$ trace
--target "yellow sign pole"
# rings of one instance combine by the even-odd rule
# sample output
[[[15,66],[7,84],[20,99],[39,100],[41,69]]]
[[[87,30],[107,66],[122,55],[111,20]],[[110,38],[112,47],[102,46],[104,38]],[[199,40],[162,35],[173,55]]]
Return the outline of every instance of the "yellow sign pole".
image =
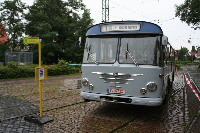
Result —
[[[42,80],[39,80],[39,86],[40,100],[40,117],[44,116],[43,115],[43,111],[42,100]],[[42,68],[41,55],[41,39],[40,39],[38,44],[38,48],[39,62],[39,68]]]
[[[45,124],[45,123],[53,121],[54,120],[50,117],[48,116],[44,116],[43,118],[43,112],[42,97],[43,99],[42,92],[42,80],[46,80],[47,78],[47,68],[43,67],[42,66],[41,55],[42,51],[41,49],[42,45],[41,43],[41,39],[38,38],[40,37],[34,37],[30,38],[24,38],[24,44],[38,44],[38,52],[39,62],[39,66],[35,68],[35,80],[38,81],[39,85],[40,102],[40,117],[36,116],[32,116],[30,117],[28,116],[24,118],[29,121],[33,121],[40,124]],[[35,121],[36,120],[38,121]]]
[[[42,59],[41,54],[41,44],[42,46],[41,42],[41,38],[40,40],[39,37],[34,37],[30,38],[24,38],[24,44],[38,44],[38,51],[39,63],[39,67],[37,67],[35,72],[37,76],[36,75],[36,80],[38,80],[39,86],[40,101],[40,117],[44,116],[43,115],[42,99],[42,81],[44,78],[45,77],[41,78],[40,75],[40,69],[42,68],[42,64],[41,57]]]

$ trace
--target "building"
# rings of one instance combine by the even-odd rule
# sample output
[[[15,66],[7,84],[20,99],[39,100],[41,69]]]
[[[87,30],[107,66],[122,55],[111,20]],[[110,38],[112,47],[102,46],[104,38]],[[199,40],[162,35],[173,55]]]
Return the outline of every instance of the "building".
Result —
[[[199,59],[200,59],[200,52],[197,52],[196,56],[195,57]]]
[[[195,57],[199,59],[200,59],[200,52],[189,52],[190,56]]]

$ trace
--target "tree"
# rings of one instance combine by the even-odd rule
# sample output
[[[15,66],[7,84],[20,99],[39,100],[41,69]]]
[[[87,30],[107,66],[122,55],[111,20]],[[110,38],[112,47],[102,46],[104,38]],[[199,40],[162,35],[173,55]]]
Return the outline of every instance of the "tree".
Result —
[[[68,46],[65,50],[64,54],[66,58],[70,59],[78,63],[82,62],[83,53],[84,49],[85,39],[85,35],[88,28],[89,27],[92,25],[93,19],[90,18],[90,14],[88,9],[84,9],[84,11],[81,18],[79,17],[75,27],[76,29],[74,36],[75,42],[77,42],[78,38],[81,37],[82,39],[80,46],[78,44],[74,45],[68,45]],[[75,44],[74,42],[71,44]],[[75,61],[74,59],[75,57]]]
[[[7,51],[9,49],[7,43],[8,45],[8,37],[2,24],[0,22],[0,62],[3,61],[4,63],[5,59],[4,61],[5,57],[5,51]]]
[[[78,37],[84,35],[82,34],[92,23],[92,19],[89,17],[87,19],[88,21],[81,22],[86,17],[78,15],[78,12],[86,10],[84,5],[81,0],[68,0],[68,3],[61,0],[37,0],[30,8],[29,12],[26,16],[28,23],[26,27],[26,33],[30,36],[39,36],[43,41],[43,45],[42,49],[43,53],[43,62],[46,64],[52,64],[57,62],[62,59],[69,61],[76,62],[81,62],[79,53],[82,52],[79,47],[75,45],[78,40]],[[38,53],[36,47],[33,47],[34,53]],[[89,16],[89,12],[85,12],[82,14],[87,14]]]
[[[25,24],[24,17],[25,13],[24,13],[27,8],[27,6],[19,0],[15,0],[9,1],[10,0],[6,0],[2,3],[0,3],[0,21],[5,27],[7,33],[9,37],[9,42],[11,49],[11,51],[15,51],[17,47],[18,46],[19,46],[22,41],[22,36],[25,30]]]
[[[178,50],[178,56],[180,60],[187,60],[185,59],[189,56],[188,52],[189,50],[187,48],[183,47],[182,46],[180,50]]]
[[[191,61],[194,61],[196,59],[195,55],[197,51],[195,47],[196,46],[192,46],[191,55],[190,53],[191,57],[190,55],[191,59]]]
[[[179,6],[176,6],[176,16],[180,17],[181,20],[185,22],[189,25],[192,24],[194,27],[195,25],[194,29],[200,28],[198,27],[197,27],[200,23],[200,4],[199,0],[185,0],[185,2]]]
[[[196,48],[194,47],[196,46],[192,46],[192,48],[191,52],[197,52]]]

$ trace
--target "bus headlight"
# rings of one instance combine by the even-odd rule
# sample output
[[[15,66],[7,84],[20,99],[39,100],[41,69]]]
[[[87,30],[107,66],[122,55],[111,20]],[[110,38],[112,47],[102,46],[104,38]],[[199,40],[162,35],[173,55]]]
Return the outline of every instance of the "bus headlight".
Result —
[[[83,78],[82,81],[82,85],[87,87],[89,83],[87,78]]]
[[[152,82],[150,82],[147,84],[147,88],[148,90],[153,92],[154,91],[158,88],[157,87],[156,83]]]

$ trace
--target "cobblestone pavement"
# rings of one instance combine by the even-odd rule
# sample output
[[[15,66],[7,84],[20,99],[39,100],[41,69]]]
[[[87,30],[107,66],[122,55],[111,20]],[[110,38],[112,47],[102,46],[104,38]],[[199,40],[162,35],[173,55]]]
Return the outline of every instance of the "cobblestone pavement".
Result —
[[[21,79],[17,80],[1,80],[0,83],[0,133],[37,133],[44,132],[43,130],[43,126],[23,120],[25,115],[35,114],[39,115],[39,102],[38,83],[33,80],[35,79],[19,80]],[[80,75],[76,76],[63,76],[51,78],[50,77],[48,81],[43,81],[43,106],[44,110],[42,111],[46,112],[49,110],[53,109],[60,108],[60,106],[73,104],[74,103],[79,101],[75,99],[79,94],[79,90],[75,90],[74,86],[75,87],[77,80],[80,76]],[[66,89],[65,85],[68,85],[63,81],[67,79],[69,79],[68,86],[73,86],[72,88]],[[61,90],[65,88],[65,91]],[[67,91],[70,90],[73,89],[73,91]]]
[[[167,132],[172,133],[176,132],[179,133],[183,133],[184,131],[184,125],[188,123],[189,122],[188,109],[187,99],[187,95],[185,95],[185,84],[184,77],[183,73],[179,72],[178,72],[175,77],[173,85],[173,89],[170,95],[168,102],[167,118],[165,119],[167,122],[166,126]]]
[[[38,112],[39,98],[37,83],[33,80],[5,81],[0,81],[0,102],[5,104],[0,104],[0,132],[20,132],[34,132],[55,133],[59,132],[62,133],[66,133],[70,132],[75,133],[79,132],[82,133],[95,132],[99,133],[106,132],[161,132],[165,133],[168,132],[184,132],[184,124],[188,122],[187,104],[185,98],[187,98],[184,94],[182,73],[178,73],[175,80],[171,93],[168,97],[167,102],[161,106],[155,107],[136,106],[130,105],[116,104],[100,102],[83,102],[83,99],[79,95],[81,89],[77,89],[77,80],[80,79],[80,75],[68,77],[69,76],[50,78],[43,82],[43,105],[44,115],[48,115],[54,118],[53,122],[45,124],[44,127],[25,121],[23,117],[26,114],[34,113]],[[13,108],[10,111],[9,108]]]
[[[35,106],[23,100],[17,99],[13,97],[5,96],[1,96],[0,99],[0,132],[3,133],[24,133],[26,132],[33,133],[37,132],[38,133],[42,132],[42,127],[36,124],[30,123],[24,120],[24,116],[27,115],[38,112],[38,108]]]

